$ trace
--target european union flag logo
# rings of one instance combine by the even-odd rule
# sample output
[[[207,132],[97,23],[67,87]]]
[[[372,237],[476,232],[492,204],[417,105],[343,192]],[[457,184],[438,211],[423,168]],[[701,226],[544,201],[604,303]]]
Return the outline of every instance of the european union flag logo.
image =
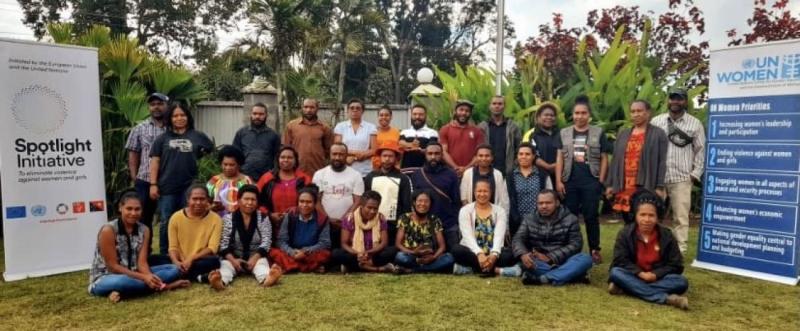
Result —
[[[26,216],[26,207],[24,206],[13,206],[11,207],[7,207],[6,210],[6,218],[8,219],[25,218]]]

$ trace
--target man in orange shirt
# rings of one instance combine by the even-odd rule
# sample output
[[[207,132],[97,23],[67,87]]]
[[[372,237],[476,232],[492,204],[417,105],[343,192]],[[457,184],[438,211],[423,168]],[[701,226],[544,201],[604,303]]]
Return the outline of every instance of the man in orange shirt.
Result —
[[[328,152],[333,142],[333,134],[331,128],[318,120],[317,113],[319,106],[319,102],[313,98],[308,98],[303,101],[302,117],[291,121],[287,124],[282,139],[282,144],[291,146],[295,148],[299,154],[299,158],[298,162],[300,170],[307,174],[312,175],[318,170],[326,166],[327,160]]]
[[[443,148],[443,156],[445,163],[454,169],[460,178],[465,170],[473,165],[473,157],[478,146],[486,141],[482,130],[476,126],[469,123],[472,113],[474,107],[473,103],[467,100],[459,100],[456,105],[453,121],[441,128],[439,132],[439,140]]]

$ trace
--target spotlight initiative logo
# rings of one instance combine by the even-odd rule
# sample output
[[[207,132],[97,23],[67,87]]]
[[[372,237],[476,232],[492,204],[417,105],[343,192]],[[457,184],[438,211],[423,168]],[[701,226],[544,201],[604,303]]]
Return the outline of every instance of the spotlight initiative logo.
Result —
[[[33,133],[40,134],[52,133],[61,128],[68,114],[66,103],[59,93],[48,87],[39,85],[32,85],[18,91],[13,97],[11,105],[11,111],[14,118],[18,125]]]

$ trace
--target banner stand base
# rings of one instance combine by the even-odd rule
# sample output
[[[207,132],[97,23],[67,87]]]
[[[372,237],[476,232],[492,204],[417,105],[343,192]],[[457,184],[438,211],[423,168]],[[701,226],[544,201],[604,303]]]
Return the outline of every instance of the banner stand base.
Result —
[[[781,276],[737,268],[715,264],[694,260],[691,266],[695,267],[720,272],[733,274],[762,280],[770,281],[793,286],[797,285],[800,280],[800,276],[796,278]]]
[[[85,265],[71,266],[41,270],[36,271],[32,272],[13,273],[3,272],[3,280],[6,282],[10,282],[22,280],[29,278],[40,277],[58,274],[60,274],[78,271],[88,270],[91,266],[89,263]]]

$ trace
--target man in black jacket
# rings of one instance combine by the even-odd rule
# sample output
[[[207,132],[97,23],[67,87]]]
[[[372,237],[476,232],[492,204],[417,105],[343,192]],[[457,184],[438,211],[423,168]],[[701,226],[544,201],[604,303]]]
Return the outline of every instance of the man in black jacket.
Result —
[[[573,281],[584,279],[592,264],[592,258],[587,254],[582,252],[583,241],[579,223],[576,216],[560,205],[556,194],[553,190],[545,189],[537,196],[537,213],[526,215],[521,226],[514,236],[512,244],[514,255],[521,260],[523,267],[522,283],[526,285],[539,285],[544,284],[563,285]]]

